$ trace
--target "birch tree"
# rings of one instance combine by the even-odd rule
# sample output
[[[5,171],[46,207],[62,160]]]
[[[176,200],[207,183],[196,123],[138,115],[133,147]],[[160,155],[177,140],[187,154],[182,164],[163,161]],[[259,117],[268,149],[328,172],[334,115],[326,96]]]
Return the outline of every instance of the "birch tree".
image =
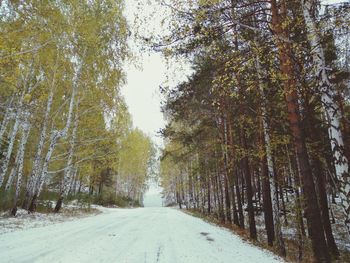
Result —
[[[75,146],[77,138],[77,134],[79,119],[78,111],[79,109],[79,100],[77,100],[75,108],[74,121],[72,133],[69,145],[69,151],[67,165],[62,182],[62,189],[60,193],[59,194],[58,200],[55,207],[55,212],[59,212],[60,209],[62,205],[63,199],[68,193],[69,189],[70,190],[72,178],[74,175],[73,160],[75,152]]]
[[[345,219],[345,223],[350,235],[350,185],[349,164],[346,156],[344,153],[344,141],[340,125],[341,113],[336,101],[336,90],[329,80],[329,72],[331,69],[327,66],[324,52],[315,19],[313,11],[317,2],[308,0],[302,0],[301,2],[303,9],[303,14],[308,34],[308,39],[310,44],[313,63],[314,76],[318,84],[318,89],[321,94],[322,102],[325,110],[326,118],[328,122],[328,133],[331,144],[336,171],[336,175],[339,185],[339,189],[341,201],[346,218]]]
[[[4,181],[6,173],[8,169],[8,167],[12,153],[12,152],[17,134],[19,128],[21,123],[22,114],[23,114],[22,110],[23,102],[25,94],[25,91],[23,91],[18,105],[17,104],[17,109],[15,121],[10,135],[9,142],[8,146],[6,150],[5,158],[2,162],[0,169],[0,187],[1,187]]]
[[[25,159],[24,158],[25,151],[28,140],[28,138],[30,134],[31,127],[30,123],[27,122],[23,124],[23,126],[22,137],[19,150],[18,156],[17,171],[16,169],[17,175],[17,179],[15,188],[15,192],[13,202],[13,207],[10,213],[14,216],[16,216],[17,210],[17,204],[20,193],[23,177],[23,168]]]
[[[25,199],[23,204],[23,208],[28,209],[29,203],[31,198],[33,197],[35,189],[34,187],[36,184],[38,177],[39,172],[40,174],[40,169],[42,157],[42,153],[45,141],[47,134],[48,123],[52,105],[54,95],[54,91],[55,73],[53,76],[52,84],[50,88],[49,94],[46,107],[45,114],[42,127],[41,126],[41,131],[34,160],[32,171],[30,176],[27,182],[25,194]]]
[[[67,116],[66,123],[63,129],[59,130],[53,130],[50,137],[50,143],[43,163],[41,172],[39,177],[36,183],[33,197],[30,204],[29,211],[33,211],[36,209],[36,205],[37,199],[40,193],[45,182],[46,178],[48,174],[48,167],[53,153],[58,141],[62,138],[66,137],[72,121],[73,112],[75,100],[77,98],[75,98],[77,91],[77,85],[75,84],[72,88],[72,92],[70,100],[68,113]]]
[[[6,107],[5,113],[3,117],[3,119],[1,123],[0,134],[0,143],[3,143],[3,138],[5,133],[7,129],[7,127],[10,121],[12,113],[13,101],[14,100],[13,95],[9,100],[9,102],[3,107]]]
[[[21,190],[25,188],[23,207],[28,210],[31,203],[33,208],[38,200],[41,191],[47,188],[46,182],[54,182],[55,170],[62,171],[67,165],[86,172],[92,162],[112,160],[116,160],[116,142],[120,142],[125,134],[119,134],[109,121],[116,115],[119,110],[128,113],[119,89],[124,79],[122,64],[129,54],[126,41],[128,34],[126,20],[123,14],[123,1],[104,0],[94,3],[77,1],[63,2],[6,2],[6,8],[1,11],[5,13],[0,22],[0,104],[4,111],[0,116],[1,126],[1,149],[6,155],[0,159],[0,176],[1,186],[7,179],[7,186],[0,189],[7,189],[14,184],[17,175],[16,187],[18,202],[20,202]],[[18,177],[21,169],[22,144],[16,140],[25,122],[22,117],[26,114],[22,105],[29,106],[30,117],[27,125],[32,127],[24,156],[22,176]],[[65,152],[66,145],[73,140],[68,135],[73,134],[82,141],[75,140],[75,147],[71,147],[71,154]],[[79,178],[81,187],[86,183],[89,174],[81,172]],[[83,119],[83,125],[73,124],[73,115]],[[75,114],[76,102],[79,98],[82,103],[81,110]],[[66,176],[66,181],[72,182],[73,173],[71,170]],[[108,149],[109,142],[113,140],[113,146]],[[30,175],[26,174],[27,169],[31,169]],[[35,147],[35,154],[31,153]],[[9,205],[15,207],[14,202]],[[16,155],[16,160],[12,160]]]

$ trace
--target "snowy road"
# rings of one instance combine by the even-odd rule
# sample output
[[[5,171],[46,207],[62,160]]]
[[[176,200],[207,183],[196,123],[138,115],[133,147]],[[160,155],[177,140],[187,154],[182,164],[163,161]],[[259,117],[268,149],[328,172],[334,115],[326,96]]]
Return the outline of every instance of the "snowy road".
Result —
[[[0,235],[0,262],[50,262],[91,262],[142,263],[146,262],[153,263],[159,262],[168,263],[214,263],[225,262],[230,263],[237,262],[242,263],[247,262],[251,263],[280,262],[275,256],[243,242],[238,237],[225,230],[209,224],[197,218],[192,217],[177,210],[169,208],[140,208],[138,209],[110,209],[106,212],[96,216],[58,224],[37,228],[28,229]]]

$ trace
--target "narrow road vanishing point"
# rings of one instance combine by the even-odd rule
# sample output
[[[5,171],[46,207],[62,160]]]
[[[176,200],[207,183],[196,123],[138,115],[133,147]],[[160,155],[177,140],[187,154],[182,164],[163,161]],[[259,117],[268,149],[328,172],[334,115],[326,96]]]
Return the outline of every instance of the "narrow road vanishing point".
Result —
[[[36,228],[7,233],[0,236],[0,262],[43,262],[47,263],[62,262],[77,262],[154,263],[158,262],[165,263],[218,263],[223,262],[232,263],[236,262],[241,263],[261,263],[282,262],[276,256],[242,241],[240,237],[234,235],[226,230],[210,224],[172,208],[139,208],[137,209],[110,209],[105,213],[92,217]]]

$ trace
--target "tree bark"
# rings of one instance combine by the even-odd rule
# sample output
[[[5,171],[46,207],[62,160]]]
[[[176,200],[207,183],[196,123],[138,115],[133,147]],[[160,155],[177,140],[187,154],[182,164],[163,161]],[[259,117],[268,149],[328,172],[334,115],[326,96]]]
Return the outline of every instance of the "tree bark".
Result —
[[[322,150],[317,146],[311,154],[312,167],[315,172],[318,176],[315,176],[316,186],[317,191],[319,199],[319,204],[320,206],[323,225],[328,247],[331,253],[335,258],[339,257],[339,252],[333,236],[329,215],[329,211],[325,181],[325,175],[324,166],[317,153]],[[316,145],[322,143],[319,130],[317,128],[318,126],[314,108],[310,104],[306,104],[305,106],[308,116],[308,125],[309,133],[313,135],[309,139]]]
[[[62,183],[62,189],[59,194],[58,200],[55,207],[54,212],[58,213],[61,208],[64,197],[67,195],[70,188],[70,183],[72,179],[73,162],[75,147],[75,142],[76,144],[78,126],[79,120],[79,116],[78,112],[79,108],[79,99],[76,104],[75,114],[75,118],[73,128],[72,134],[70,142],[70,146],[68,159],[67,166]]]
[[[68,114],[66,124],[64,128],[62,130],[58,131],[56,130],[52,133],[49,147],[45,158],[44,161],[41,174],[36,185],[35,186],[35,193],[31,201],[31,205],[30,206],[29,211],[32,212],[36,209],[36,205],[37,199],[41,192],[43,186],[46,180],[46,178],[48,174],[48,167],[53,153],[57,143],[59,139],[66,136],[69,128],[71,124],[72,116],[73,114],[74,102],[77,90],[77,86],[73,85]]]
[[[23,162],[24,155],[25,149],[28,139],[30,128],[30,126],[28,122],[29,113],[27,112],[23,114],[26,115],[24,118],[22,125],[22,134],[20,144],[19,144],[14,164],[10,174],[7,180],[6,186],[5,187],[5,191],[9,191],[12,185],[14,179],[17,173],[21,162]]]
[[[248,157],[245,155],[242,159],[242,167],[244,175],[246,186],[246,190],[247,206],[249,222],[250,238],[255,239],[253,240],[257,239],[257,234],[255,220],[254,212],[253,199],[253,195],[251,177],[249,164]],[[247,151],[246,137],[245,132],[242,128],[241,131],[241,140],[242,148]]]
[[[54,93],[54,81],[55,77],[53,77],[53,81],[50,89],[46,108],[45,115],[38,143],[35,157],[31,174],[29,178],[26,186],[25,197],[24,201],[22,205],[22,208],[27,209],[29,208],[30,202],[33,197],[35,190],[35,186],[37,182],[39,176],[41,163],[42,153],[43,150],[46,137],[48,123],[52,105]]]
[[[19,145],[16,156],[15,161],[12,168],[6,183],[5,187],[5,191],[9,191],[12,185],[14,179],[17,173],[19,157],[20,153],[20,149],[21,145]]]
[[[227,122],[225,118],[223,118],[223,147],[224,167],[224,178],[225,198],[226,214],[226,218],[228,223],[232,223],[231,208],[230,191],[229,184],[230,186],[229,178],[230,170],[228,162],[228,141]]]
[[[14,96],[12,96],[9,101],[1,124],[0,133],[0,145],[1,145],[3,141],[3,137],[7,129],[8,124],[11,118],[12,105],[14,98]]]
[[[329,70],[327,66],[324,52],[312,11],[315,5],[313,1],[307,0],[301,0],[303,11],[304,20],[307,28],[308,38],[311,47],[314,67],[316,75],[316,79],[318,83],[322,98],[321,99],[324,106],[328,123],[328,132],[331,143],[333,153],[333,157],[336,169],[336,174],[339,184],[338,188],[340,193],[341,204],[343,208],[345,216],[345,224],[350,236],[350,185],[349,162],[344,152],[344,144],[343,137],[340,126],[341,120],[340,109],[336,102],[335,97],[336,93],[333,86],[329,80],[329,78],[327,70]]]
[[[12,153],[16,137],[21,123],[22,111],[23,102],[25,94],[25,91],[22,92],[17,108],[17,111],[14,125],[10,136],[9,145],[8,145],[4,160],[0,168],[0,187],[2,186],[8,169],[8,167]]]
[[[234,172],[235,170],[234,163],[235,165],[234,158],[233,137],[232,130],[232,126],[230,117],[228,117],[227,122],[228,135],[227,138],[227,153],[229,172],[229,179],[231,191],[232,200],[233,216],[233,221],[235,225],[240,226],[238,211],[236,203],[235,184],[235,176]]]
[[[242,197],[239,182],[239,174],[237,169],[236,168],[235,179],[235,186],[237,201],[238,212],[239,218],[239,226],[243,229],[245,228],[244,217],[242,202]]]
[[[262,182],[263,199],[264,215],[265,227],[267,235],[268,245],[273,247],[273,243],[275,239],[274,225],[273,208],[272,209],[271,193],[270,182],[266,155],[264,155],[261,159]]]
[[[16,216],[17,210],[17,204],[19,196],[22,183],[23,174],[24,158],[25,151],[27,142],[28,142],[28,138],[30,133],[31,127],[29,123],[24,123],[23,132],[19,150],[18,166],[17,177],[16,188],[13,203],[13,207],[11,211],[12,216]]]
[[[321,216],[314,184],[312,172],[309,161],[309,158],[305,142],[305,137],[301,128],[301,119],[299,111],[298,95],[297,94],[294,75],[294,71],[292,61],[290,44],[284,40],[288,39],[288,35],[282,27],[282,23],[285,22],[286,15],[285,4],[283,1],[281,5],[281,13],[279,14],[276,0],[271,0],[272,28],[277,37],[281,37],[281,39],[277,39],[276,42],[279,53],[281,73],[283,74],[284,89],[288,112],[288,117],[299,168],[304,190],[306,215],[310,232],[310,236],[315,260],[318,262],[330,262],[330,255],[329,255],[323,231]]]
[[[274,167],[272,155],[271,142],[269,133],[269,129],[267,117],[266,102],[266,98],[264,92],[264,87],[262,81],[261,82],[262,71],[259,59],[260,58],[256,57],[256,66],[258,77],[259,92],[261,97],[261,106],[262,122],[262,144],[264,148],[265,153],[262,159],[262,166],[264,194],[265,219],[268,236],[268,240],[269,244],[273,241],[275,241],[278,249],[281,256],[286,256],[286,251],[282,233],[278,201],[278,191],[275,180],[276,176],[274,172]],[[271,227],[271,218],[273,220],[273,224]],[[265,205],[265,199],[267,203]],[[270,238],[269,236],[269,232],[270,231]],[[271,213],[272,211],[273,215]]]

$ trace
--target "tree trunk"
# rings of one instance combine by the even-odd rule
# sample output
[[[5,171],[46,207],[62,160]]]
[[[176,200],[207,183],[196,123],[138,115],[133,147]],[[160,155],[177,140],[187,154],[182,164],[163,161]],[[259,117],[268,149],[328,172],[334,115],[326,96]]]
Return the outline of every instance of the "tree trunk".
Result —
[[[343,136],[340,127],[341,119],[339,106],[338,106],[334,97],[336,93],[333,86],[329,80],[327,70],[329,70],[326,64],[325,56],[318,30],[314,19],[312,10],[313,10],[315,4],[309,0],[301,0],[305,22],[307,28],[308,38],[311,47],[313,59],[314,68],[319,87],[322,97],[322,102],[324,106],[329,127],[328,132],[331,143],[336,170],[336,174],[339,184],[340,197],[345,216],[345,224],[350,235],[350,184],[349,163],[347,158],[344,153],[344,145]]]
[[[39,179],[36,185],[35,186],[35,193],[32,199],[31,204],[31,208],[33,209],[29,209],[30,212],[34,212],[33,207],[35,210],[38,196],[39,196],[48,174],[48,167],[53,153],[57,143],[59,139],[66,136],[69,128],[71,124],[72,117],[76,92],[76,85],[74,85],[72,89],[72,94],[71,96],[69,109],[66,123],[65,128],[60,131],[54,131],[51,136],[50,144],[45,158],[44,161],[41,174]]]
[[[325,175],[324,166],[322,162],[319,158],[317,152],[322,151],[318,146],[311,155],[312,167],[315,172],[318,176],[315,176],[315,179],[317,187],[316,187],[319,199],[319,204],[320,206],[323,225],[328,247],[331,253],[335,258],[339,257],[339,252],[333,236],[329,215],[329,211],[325,181]],[[305,107],[307,111],[308,117],[308,125],[309,133],[313,135],[309,139],[316,145],[322,143],[319,130],[317,128],[317,121],[314,108],[310,104],[306,104]]]
[[[79,120],[78,109],[79,111],[79,99],[76,104],[75,117],[72,134],[70,142],[70,146],[68,160],[66,169],[62,183],[62,190],[60,191],[58,201],[54,210],[55,213],[59,212],[60,208],[61,208],[64,197],[67,195],[70,188],[70,183],[72,179],[73,161],[74,153],[75,149],[75,145],[77,137],[77,133]]]
[[[207,212],[209,216],[211,213],[211,190],[210,190],[211,188],[209,174],[207,176],[207,204],[208,202],[207,208]]]
[[[216,177],[218,189],[219,205],[219,218],[221,222],[223,222],[225,221],[225,217],[224,206],[225,206],[224,199],[224,195],[223,186],[219,170],[218,168],[219,166],[217,165],[216,173]]]
[[[18,148],[15,160],[15,163],[14,163],[8,178],[7,181],[5,188],[5,191],[9,191],[12,185],[14,179],[17,173],[19,157],[20,153],[21,143]],[[22,138],[23,140],[23,135]]]
[[[294,156],[293,157],[293,162],[289,153],[289,151],[288,146],[286,146],[286,153],[288,160],[288,165],[289,173],[293,176],[294,180],[295,205],[295,212],[296,216],[294,221],[296,226],[297,231],[296,234],[296,238],[298,246],[298,260],[302,262],[303,254],[304,242],[303,237],[307,236],[306,235],[303,217],[302,205],[300,193],[301,193],[301,186],[300,179],[296,163]]]
[[[27,183],[24,202],[23,203],[22,208],[27,209],[29,208],[30,202],[33,197],[35,189],[40,172],[40,168],[42,160],[41,161],[42,156],[42,152],[43,150],[46,137],[48,123],[51,110],[54,93],[54,89],[52,84],[51,86],[49,96],[47,102],[46,110],[44,119],[40,135],[33,166],[32,171]]]
[[[279,190],[281,198],[282,205],[282,209],[284,217],[284,222],[285,226],[288,226],[287,213],[286,207],[285,204],[283,189],[282,185],[280,183],[280,187],[279,189],[281,190]]]
[[[3,139],[3,137],[7,129],[7,126],[11,118],[12,105],[14,98],[14,96],[13,95],[10,99],[6,108],[6,112],[5,113],[1,124],[0,133],[0,145],[2,145]]]
[[[231,224],[232,223],[231,208],[231,204],[229,190],[230,192],[229,186],[228,179],[225,173],[224,178],[225,196],[226,215],[227,222]]]
[[[13,203],[13,207],[11,211],[11,215],[15,216],[17,212],[17,204],[20,192],[20,190],[22,182],[23,175],[24,157],[26,146],[30,132],[31,127],[28,123],[24,123],[23,132],[19,150],[18,161],[18,165],[17,178],[15,194]]]
[[[268,168],[266,155],[264,155],[261,159],[262,180],[263,198],[264,216],[266,232],[267,232],[268,245],[273,247],[273,243],[275,238],[274,228],[273,207],[272,209],[271,193],[270,182]]]
[[[285,22],[286,14],[285,3],[283,2],[281,6],[281,14],[279,14],[276,0],[272,0],[271,3],[272,23],[272,27],[275,34],[282,39],[277,39],[277,47],[279,51],[280,64],[281,72],[283,75],[285,98],[287,105],[289,123],[292,135],[298,163],[303,185],[305,197],[306,215],[310,231],[310,236],[315,260],[319,262],[330,262],[330,256],[328,252],[323,230],[320,211],[319,207],[314,183],[304,136],[301,127],[301,119],[299,111],[298,97],[295,83],[294,72],[291,55],[291,48],[289,43],[285,40],[289,37],[285,29],[282,28],[282,23]]]
[[[239,226],[243,229],[245,228],[244,217],[242,202],[242,197],[240,189],[239,180],[239,174],[237,169],[236,168],[235,179],[235,187],[236,191],[237,203],[239,219]]]
[[[336,257],[336,258],[339,257],[339,252],[336,244],[334,238],[332,231],[329,215],[329,211],[325,182],[324,174],[321,169],[323,166],[321,162],[316,158],[313,159],[314,164],[314,168],[316,172],[319,176],[315,177],[317,185],[318,192],[319,198],[319,204],[320,204],[322,220],[328,247],[332,255]]]
[[[8,145],[4,160],[0,168],[0,187],[2,186],[4,181],[12,153],[15,141],[21,121],[22,114],[23,98],[24,100],[25,91],[23,91],[22,95],[21,95],[19,103],[17,107],[17,111],[14,125],[10,136],[9,145]]]
[[[253,195],[251,177],[249,164],[248,157],[245,155],[242,159],[242,165],[246,186],[246,190],[247,206],[249,222],[250,238],[255,239],[253,240],[257,239],[257,234],[255,220],[254,212],[253,199]],[[241,140],[242,148],[247,151],[246,137],[245,132],[242,128],[241,131]]]
[[[21,115],[20,111],[16,117],[16,120],[11,133],[9,145],[7,149],[5,157],[2,164],[0,168],[0,187],[1,187],[4,181],[8,167],[11,157],[12,152],[19,126],[20,126],[20,113]]]
[[[227,120],[227,130],[228,128],[227,137],[227,151],[228,167],[229,169],[228,173],[230,185],[232,200],[233,217],[233,221],[235,225],[240,226],[239,219],[238,211],[236,203],[235,189],[235,179],[234,168],[235,170],[234,163],[234,154],[233,141],[232,126],[230,116]]]
[[[27,112],[24,118],[22,126],[22,134],[20,144],[19,144],[15,160],[13,167],[9,176],[5,187],[5,191],[9,191],[12,185],[13,181],[15,177],[18,172],[17,170],[19,169],[20,162],[23,162],[24,155],[25,149],[28,139],[29,134],[30,126],[27,121],[29,112],[28,114]]]
[[[264,148],[265,154],[262,159],[262,168],[264,184],[264,207],[266,199],[267,201],[265,213],[271,209],[273,214],[273,216],[270,214],[265,215],[265,221],[270,221],[272,217],[273,223],[272,230],[270,230],[270,238],[268,237],[269,245],[271,240],[275,240],[278,249],[281,256],[286,256],[286,251],[282,233],[278,201],[278,190],[276,187],[276,182],[275,180],[276,176],[274,172],[274,166],[273,162],[272,153],[267,115],[266,105],[266,98],[264,92],[264,87],[261,78],[262,71],[259,59],[260,58],[256,57],[256,67],[258,75],[258,81],[260,94],[262,98],[260,108],[261,106],[262,122],[262,137],[261,141]],[[267,233],[268,232],[268,228],[267,224],[272,224],[266,222]],[[271,202],[271,208],[269,207]]]
[[[228,162],[228,140],[227,127],[227,123],[225,118],[223,118],[223,124],[224,122],[223,129],[223,135],[224,142],[223,146],[224,168],[224,180],[225,196],[226,214],[226,218],[228,223],[232,223],[231,208],[230,192],[229,183],[230,185],[229,180],[230,168]]]

